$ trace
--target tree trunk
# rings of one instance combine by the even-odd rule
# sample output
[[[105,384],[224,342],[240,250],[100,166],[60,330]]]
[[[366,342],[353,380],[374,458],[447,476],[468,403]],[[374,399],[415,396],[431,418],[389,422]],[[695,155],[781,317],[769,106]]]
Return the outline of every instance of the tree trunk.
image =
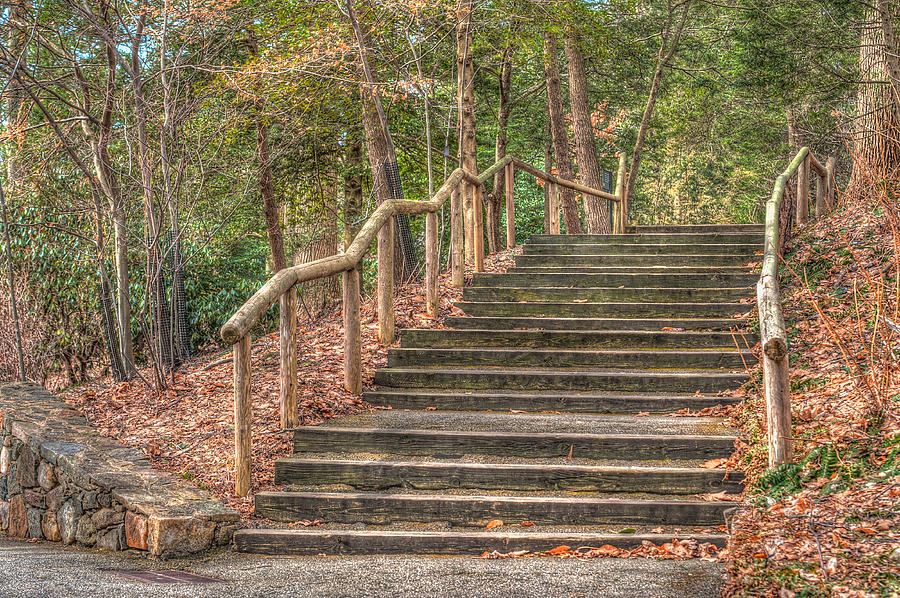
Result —
[[[900,83],[892,80],[889,56],[897,51],[889,10],[883,1],[879,0],[879,10],[874,7],[867,8],[861,36],[859,65],[861,82],[857,91],[856,108],[857,114],[853,130],[854,160],[850,181],[847,188],[849,193],[865,189],[875,181],[894,173],[900,164],[900,143],[897,138],[900,127],[898,116],[900,109],[894,91]],[[889,41],[893,41],[893,48],[888,47]]]
[[[544,56],[545,76],[552,137],[557,173],[561,179],[572,180],[573,178],[566,126],[564,119],[558,61],[558,50],[555,36],[548,32],[544,32]],[[579,234],[583,232],[574,193],[571,189],[561,188],[561,199],[564,223],[567,234]]]
[[[591,117],[584,60],[578,45],[580,40],[571,34],[565,41],[565,51],[568,65],[570,105],[573,119],[578,171],[578,183],[596,189],[602,189],[602,180]],[[589,234],[609,234],[611,230],[607,207],[607,200],[594,196],[584,195],[583,199],[586,225]]]
[[[545,134],[548,141],[544,149],[544,171],[551,172],[553,168],[553,149],[552,136],[550,124],[548,118]],[[550,200],[550,190],[551,186],[548,182],[543,185],[544,195],[544,221],[543,230],[544,234],[550,234],[550,209],[551,205]]]
[[[647,101],[638,132],[637,138],[632,155],[632,164],[628,174],[624,196],[626,208],[630,203],[633,194],[642,157],[642,151],[647,135],[651,118],[655,107],[662,80],[663,71],[671,60],[677,48],[689,14],[691,4],[689,0],[684,3],[680,17],[673,32],[672,28],[673,22],[669,21],[663,33],[656,67]],[[673,13],[669,19],[677,18]]]
[[[495,160],[498,161],[506,156],[508,143],[508,124],[512,109],[511,95],[512,73],[512,58],[515,49],[511,46],[507,46],[503,51],[498,82],[499,100],[497,122],[497,131],[495,141]],[[501,170],[494,175],[493,187],[491,193],[486,195],[487,213],[487,233],[489,252],[493,253],[501,249],[500,234],[500,219],[501,205],[505,198],[505,172]]]
[[[360,131],[355,128],[350,132],[347,146],[343,179],[344,187],[343,228],[345,247],[349,246],[359,229],[363,206],[363,189],[362,185],[363,163],[363,152]]]
[[[461,0],[457,12],[457,57],[458,92],[457,97],[458,106],[459,148],[460,166],[473,174],[478,174],[476,149],[475,122],[474,67],[472,52],[472,24],[474,5],[474,0]],[[481,210],[483,206],[475,205],[475,192],[471,185],[462,185],[465,192],[461,198],[464,212],[465,248],[466,259],[471,263],[476,262],[476,235],[483,232],[475,230],[477,221],[475,210]]]

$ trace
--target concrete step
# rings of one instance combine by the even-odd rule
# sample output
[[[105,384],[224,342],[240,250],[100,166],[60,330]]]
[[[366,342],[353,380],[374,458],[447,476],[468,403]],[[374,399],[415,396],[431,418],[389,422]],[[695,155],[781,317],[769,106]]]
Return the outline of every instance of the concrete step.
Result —
[[[664,265],[623,266],[612,264],[592,266],[583,265],[569,266],[550,265],[518,266],[508,268],[506,274],[574,274],[578,275],[599,274],[615,275],[628,274],[638,275],[653,274],[669,275],[682,274],[693,276],[711,276],[723,274],[743,274],[752,273],[753,269],[749,268],[744,264],[733,266],[704,266],[696,265],[690,266]],[[761,262],[754,260],[757,264],[756,271]],[[756,273],[754,277],[758,280],[760,274]]]
[[[616,460],[629,459],[635,461],[679,459],[697,459],[706,460],[728,456],[733,451],[735,436],[635,434],[594,434],[582,433],[431,430],[309,426],[294,430],[294,454],[326,453],[339,447],[342,452],[399,456],[427,456],[439,458],[460,458],[467,455],[507,456],[534,459],[565,458],[569,455],[578,460]]]
[[[561,303],[565,302],[614,303],[714,303],[737,302],[747,297],[752,291],[745,287],[723,288],[638,288],[534,287],[518,287],[468,286],[463,289],[462,301],[473,302],[518,302]]]
[[[679,244],[672,242],[660,243],[582,244],[538,243],[531,241],[524,246],[523,250],[525,255],[610,255],[614,254],[631,255],[648,255],[659,256],[672,254],[679,255],[743,255],[748,259],[758,253],[762,253],[762,242],[758,239],[751,243],[694,243],[686,242]]]
[[[764,232],[764,224],[701,224],[699,225],[646,225],[629,227],[628,231],[637,234],[660,233],[703,234],[711,233],[731,233],[754,234],[762,235]]]
[[[723,319],[749,312],[752,308],[751,304],[731,303],[683,303],[665,302],[651,303],[613,302],[589,303],[559,302],[536,302],[516,303],[504,301],[498,302],[468,302],[464,301],[453,304],[469,316],[516,317],[556,317],[579,318],[634,318],[675,319],[689,318],[710,319]]]
[[[489,367],[501,365],[506,368],[614,368],[647,369],[733,370],[755,365],[754,356],[750,351],[683,349],[665,350],[657,349],[579,350],[557,348],[543,349],[475,348],[391,348],[388,355],[388,367],[398,368],[411,367]]]
[[[755,261],[761,261],[758,256],[741,254],[732,255],[728,254],[714,255],[671,254],[657,255],[623,254],[550,254],[534,255],[522,254],[514,257],[516,267],[551,266],[567,267],[578,266],[632,266],[636,267],[657,266],[676,266],[707,267],[742,266]]]
[[[322,492],[259,492],[254,497],[254,514],[280,523],[306,520],[333,523],[377,525],[429,522],[445,522],[455,528],[484,528],[490,521],[499,520],[510,526],[528,521],[538,526],[560,526],[576,524],[581,526],[614,524],[619,527],[644,525],[661,526],[717,526],[725,523],[725,512],[735,504],[729,501],[703,501],[674,496],[665,498],[597,497],[578,497],[547,495],[516,496],[390,493]]]
[[[514,463],[487,463],[440,461],[414,461],[311,459],[288,457],[275,462],[275,484],[308,486],[319,485],[328,486],[339,485],[367,491],[377,491],[392,488],[413,488],[418,490],[473,489],[515,491],[556,490],[574,492],[634,492],[688,495],[723,491],[741,493],[743,474],[739,472],[726,472],[722,470],[696,467],[644,467],[631,464],[621,466]]]
[[[665,330],[707,331],[727,331],[745,329],[745,321],[729,317],[719,318],[629,318],[553,317],[540,314],[532,317],[524,316],[446,316],[444,320],[445,324],[457,329],[468,329],[512,331],[516,329],[581,331],[627,332],[640,331],[656,332]],[[744,331],[745,335],[750,338],[749,332]],[[758,342],[754,336],[752,342]]]
[[[741,400],[735,397],[687,394],[575,392],[533,391],[487,391],[432,389],[416,389],[381,387],[363,393],[363,399],[372,404],[397,409],[426,409],[470,411],[507,411],[616,414],[666,414],[685,409],[697,411],[718,405],[738,404]]]
[[[672,233],[636,233],[620,235],[592,235],[588,234],[576,235],[548,235],[540,234],[531,236],[528,243],[543,244],[584,245],[653,244],[662,244],[669,243],[681,245],[694,243],[701,244],[721,243],[726,244],[756,244],[758,250],[763,244],[763,232],[752,232],[748,233],[736,232],[726,233],[706,232],[674,232]]]
[[[502,330],[402,329],[399,334],[402,348],[420,348],[427,349],[491,347],[495,348],[576,349],[720,349],[727,350],[746,349],[748,344],[755,344],[757,340],[750,335],[742,337],[740,333],[717,332],[661,331],[657,330],[518,330],[506,329]]]
[[[750,273],[739,273],[703,272],[670,274],[660,273],[559,273],[547,271],[529,273],[515,270],[510,273],[482,273],[474,275],[472,285],[476,287],[560,287],[583,288],[730,288],[740,287],[751,288],[759,279],[759,275]]]
[[[236,549],[240,552],[260,554],[293,556],[387,554],[444,555],[478,555],[486,551],[505,553],[523,550],[534,552],[545,551],[564,545],[573,547],[613,545],[622,548],[633,548],[647,541],[659,545],[671,541],[672,535],[650,534],[568,533],[551,532],[511,533],[490,531],[470,532],[433,532],[410,530],[401,531],[306,529],[241,529],[234,534]],[[680,538],[692,537],[698,541],[724,546],[728,541],[725,534],[689,534]]]
[[[498,390],[575,390],[592,391],[657,392],[661,389],[674,393],[718,393],[741,386],[748,378],[744,372],[658,370],[586,370],[487,368],[382,368],[375,372],[374,382],[378,385],[399,388],[432,388]]]

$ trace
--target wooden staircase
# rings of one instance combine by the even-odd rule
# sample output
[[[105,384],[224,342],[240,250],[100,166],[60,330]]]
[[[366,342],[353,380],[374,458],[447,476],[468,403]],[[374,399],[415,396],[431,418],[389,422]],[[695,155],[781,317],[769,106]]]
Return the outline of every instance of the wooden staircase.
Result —
[[[721,394],[744,383],[752,354],[742,342],[756,342],[729,331],[742,323],[733,317],[751,309],[739,300],[752,297],[756,277],[747,266],[762,247],[763,227],[750,225],[637,227],[631,235],[534,236],[506,274],[477,274],[458,305],[467,316],[447,318],[453,329],[403,330],[400,348],[390,349],[388,366],[375,374],[376,388],[364,394],[371,403],[392,408],[295,430],[294,456],[276,462],[276,482],[285,486],[284,492],[261,492],[255,496],[256,515],[287,524],[301,520],[321,520],[319,527],[244,529],[234,535],[239,551],[290,555],[391,553],[478,554],[484,551],[545,550],[558,546],[635,546],[646,540],[661,544],[676,535],[724,545],[726,539],[719,529],[732,502],[702,500],[698,494],[741,492],[741,473],[699,465],[731,454],[735,436],[718,418],[663,416],[681,409],[697,410],[738,400]],[[484,529],[497,519],[504,524]]]

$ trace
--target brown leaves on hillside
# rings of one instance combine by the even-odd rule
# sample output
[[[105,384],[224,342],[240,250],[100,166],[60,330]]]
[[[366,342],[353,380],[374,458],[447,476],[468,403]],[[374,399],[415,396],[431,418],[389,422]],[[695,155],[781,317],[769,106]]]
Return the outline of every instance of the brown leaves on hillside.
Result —
[[[156,393],[138,380],[114,385],[105,379],[67,390],[64,399],[84,413],[99,432],[145,452],[155,467],[185,478],[210,491],[247,517],[251,515],[253,493],[274,488],[274,460],[292,454],[291,432],[280,429],[279,402],[279,345],[277,332],[253,340],[251,351],[253,416],[252,489],[249,497],[240,499],[233,497],[233,376],[230,353],[204,356],[183,365],[166,391]],[[339,304],[312,323],[302,311],[298,327],[298,408],[301,425],[314,425],[335,416],[357,412],[371,407],[343,389],[343,326]],[[395,297],[396,328],[443,327],[442,322],[424,314],[424,290],[421,282],[400,286]],[[367,298],[361,306],[364,384],[370,384],[375,369],[386,364],[387,347],[377,342],[374,298]],[[451,302],[461,299],[461,289],[451,288],[446,274],[441,279],[441,316],[457,312]],[[486,257],[486,270],[503,272],[512,262],[517,249]]]

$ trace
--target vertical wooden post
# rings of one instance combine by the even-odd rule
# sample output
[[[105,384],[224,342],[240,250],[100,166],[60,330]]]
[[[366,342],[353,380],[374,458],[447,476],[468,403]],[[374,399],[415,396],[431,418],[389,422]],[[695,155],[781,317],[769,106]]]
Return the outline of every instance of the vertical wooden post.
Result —
[[[437,317],[439,310],[439,282],[438,271],[439,263],[437,214],[429,211],[426,215],[425,224],[425,285],[426,313],[433,317]]]
[[[614,229],[614,234],[625,234],[627,225],[628,215],[628,211],[624,195],[624,187],[626,167],[626,156],[624,152],[620,152],[618,169],[615,190],[615,195],[620,198],[616,208],[618,214],[616,231]]]
[[[823,175],[817,173],[816,180],[815,212],[816,219],[822,218],[826,212],[826,207],[824,202],[825,192],[827,184],[826,177]]]
[[[282,430],[297,427],[299,423],[297,408],[297,366],[296,313],[297,299],[296,288],[291,288],[279,298],[279,336],[280,358],[280,418]]]
[[[252,408],[251,399],[251,346],[249,336],[243,336],[233,347],[234,391],[235,467],[235,495],[241,497],[246,496],[251,486],[251,450],[252,446],[251,433]]]
[[[809,213],[809,181],[810,159],[808,155],[800,164],[797,173],[797,191],[796,220],[799,225],[807,222]]]
[[[511,162],[506,166],[505,177],[507,232],[507,249],[511,249],[516,246],[515,231],[515,215],[514,192],[514,164]]]
[[[473,185],[466,180],[461,183],[460,189],[464,219],[465,255],[465,262],[471,264],[475,264],[475,225],[476,227],[474,204],[474,192]]]
[[[764,391],[766,402],[768,446],[769,450],[769,466],[773,467],[792,462],[793,456],[791,418],[789,357],[782,311],[780,303],[778,286],[773,276],[764,274],[757,285],[757,295],[760,317],[760,342],[762,358]]]
[[[360,292],[360,272],[358,268],[342,272],[343,302],[344,346],[344,385],[346,390],[354,394],[360,394],[362,390],[361,351]]]
[[[451,197],[451,232],[450,249],[451,285],[457,288],[461,288],[464,283],[464,243],[463,216],[460,193],[461,191],[461,185],[452,190]]]
[[[560,219],[560,201],[558,185],[552,182],[548,182],[550,186],[550,234],[556,235],[561,234]]]
[[[394,269],[393,265],[394,251],[394,218],[390,217],[378,232],[377,241],[378,266],[377,279],[377,301],[378,341],[384,344],[392,344],[395,338],[395,324],[393,306]]]
[[[834,157],[829,157],[826,162],[826,191],[825,198],[827,210],[830,212],[834,207],[835,199],[835,169],[836,165]]]
[[[484,237],[483,214],[483,185],[473,185],[473,201],[474,219],[473,217],[474,226],[473,235],[474,245],[474,268],[475,272],[484,272]]]

